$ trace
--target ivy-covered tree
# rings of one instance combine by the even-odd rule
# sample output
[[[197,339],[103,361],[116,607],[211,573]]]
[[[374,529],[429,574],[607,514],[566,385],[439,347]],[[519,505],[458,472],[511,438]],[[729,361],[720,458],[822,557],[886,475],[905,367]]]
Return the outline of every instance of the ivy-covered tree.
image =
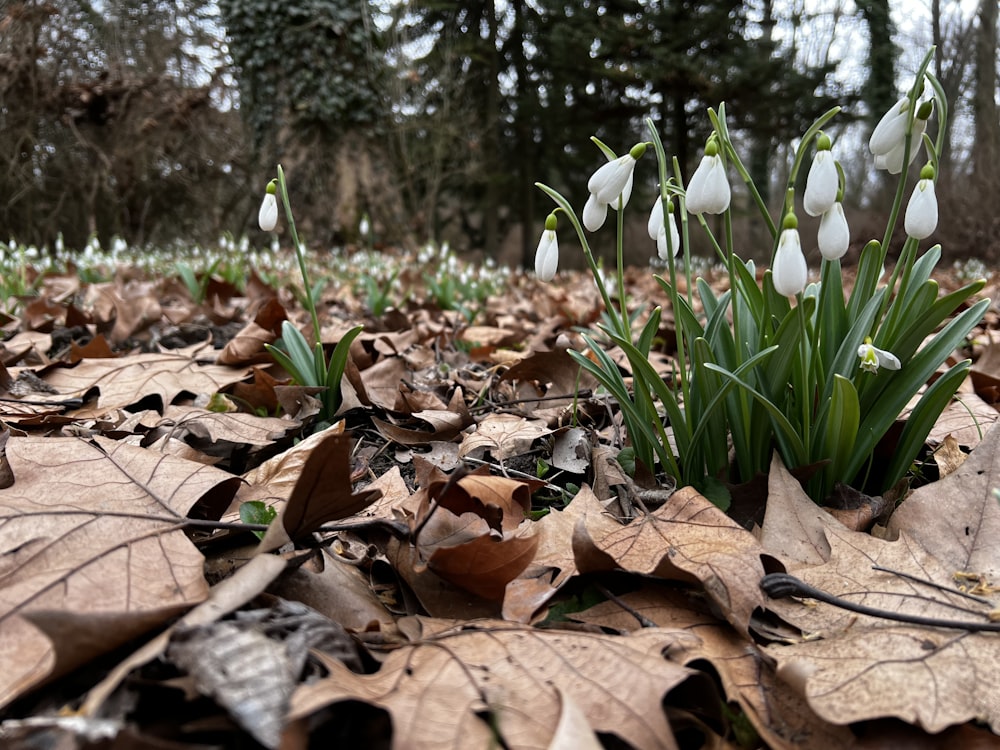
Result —
[[[870,122],[874,125],[881,117],[897,100],[896,64],[899,54],[899,50],[892,38],[895,31],[895,27],[891,17],[889,0],[857,0],[857,5],[868,27],[869,33],[869,42],[867,54],[868,79],[863,90],[863,99],[868,108]]]
[[[278,162],[283,162],[291,182],[301,224],[315,240],[332,241],[352,232],[361,213],[369,210],[374,176],[372,140],[387,123],[390,106],[384,90],[385,61],[381,38],[373,24],[367,4],[351,0],[219,0],[231,55],[237,67],[241,112],[250,129],[261,182],[260,191]]]

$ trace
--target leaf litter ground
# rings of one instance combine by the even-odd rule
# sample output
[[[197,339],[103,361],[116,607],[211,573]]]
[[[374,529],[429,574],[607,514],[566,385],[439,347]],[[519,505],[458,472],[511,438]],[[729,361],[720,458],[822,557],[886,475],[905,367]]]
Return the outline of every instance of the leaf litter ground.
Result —
[[[815,506],[776,458],[769,476],[734,492],[729,516],[693,490],[628,476],[617,462],[623,432],[617,409],[577,369],[565,351],[600,316],[599,301],[587,277],[569,274],[547,287],[517,275],[478,310],[474,320],[412,295],[406,306],[373,318],[348,287],[328,290],[321,303],[324,345],[332,346],[357,322],[366,328],[352,346],[339,421],[318,430],[316,390],[291,385],[265,352],[285,321],[308,322],[291,294],[252,278],[243,292],[214,281],[208,302],[196,305],[175,281],[145,279],[124,268],[112,282],[91,285],[52,275],[7,323],[0,357],[4,458],[0,465],[0,735],[5,747],[308,747],[312,746],[448,748],[507,747],[769,747],[776,748],[992,746],[1000,733],[999,632],[960,627],[997,621],[1000,525],[997,412],[1000,378],[997,316],[991,311],[965,353],[976,361],[966,387],[932,432],[911,492],[881,499],[846,494],[830,509]],[[766,573],[783,573],[881,616],[854,612],[806,597],[769,598],[759,586]],[[278,518],[266,528],[239,521],[246,502],[274,508]],[[669,374],[673,326],[665,314],[655,364]],[[633,299],[658,302],[645,270],[628,274]],[[889,618],[936,617],[934,627]]]

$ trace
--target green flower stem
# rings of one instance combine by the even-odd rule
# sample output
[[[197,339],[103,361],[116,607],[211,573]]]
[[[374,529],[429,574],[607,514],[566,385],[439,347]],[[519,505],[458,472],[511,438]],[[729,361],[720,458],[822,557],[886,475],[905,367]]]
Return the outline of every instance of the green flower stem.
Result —
[[[670,282],[670,296],[671,308],[675,316],[675,326],[678,330],[677,341],[677,360],[679,364],[678,375],[684,402],[690,404],[689,395],[688,370],[685,339],[689,332],[685,330],[677,313],[680,304],[676,281],[676,265],[675,260],[676,248],[668,247],[668,274]],[[665,222],[667,221],[666,202],[669,198],[666,154],[658,132],[651,118],[647,118],[646,122],[656,156],[660,189],[660,200],[664,202]],[[677,194],[682,223],[681,244],[685,255],[688,307],[692,306],[692,282],[690,268],[690,251],[686,210],[683,194]],[[673,164],[675,174],[679,172],[679,164],[675,157]],[[668,246],[670,241],[670,234],[668,230]]]
[[[309,279],[303,246],[300,242],[290,204],[285,176],[282,168],[279,164],[277,168],[279,187],[286,216],[290,230],[303,283],[305,300],[312,319],[315,341],[321,344],[321,329]]]
[[[627,332],[627,338],[631,339],[631,322],[626,304],[627,300],[624,277],[624,206],[621,196],[619,196],[616,214],[616,228],[617,232],[616,245],[616,270],[620,312],[620,328],[623,332]],[[609,315],[614,313],[609,309]]]
[[[796,396],[801,399],[802,422],[800,432],[802,439],[804,452],[807,457],[811,457],[812,444],[811,437],[811,414],[814,398],[814,389],[810,387],[811,383],[810,373],[811,369],[810,364],[811,360],[809,336],[803,305],[803,294],[799,293],[796,300],[797,313],[801,330],[800,343],[802,354],[801,361],[796,369],[800,380]]]

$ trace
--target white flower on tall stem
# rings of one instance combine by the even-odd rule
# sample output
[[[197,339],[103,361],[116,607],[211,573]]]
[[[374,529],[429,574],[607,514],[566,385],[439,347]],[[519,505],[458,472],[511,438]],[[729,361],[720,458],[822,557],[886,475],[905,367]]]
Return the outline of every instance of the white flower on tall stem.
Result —
[[[686,206],[689,213],[695,215],[703,213],[720,214],[728,209],[731,201],[731,192],[724,163],[718,152],[719,147],[713,136],[706,145],[704,156],[688,183],[686,193]]]
[[[783,222],[783,229],[780,236],[772,267],[772,281],[775,289],[780,295],[792,297],[804,290],[808,279],[808,269],[804,255],[801,248],[801,243],[797,225],[797,220],[793,213],[789,212]]]
[[[908,99],[902,99],[907,103],[900,113],[896,112],[900,106],[899,101],[886,115],[873,132],[869,145],[870,149],[875,157],[875,169],[883,169],[892,174],[898,174],[902,171],[904,154],[908,142],[910,145],[910,164],[915,160],[922,144],[922,135],[926,129],[927,122],[933,110],[933,101],[926,101],[920,105],[913,122],[911,132],[907,138],[906,131],[907,113],[909,109]],[[888,118],[888,123],[883,127]]]
[[[935,173],[934,167],[930,164],[926,164],[921,171],[919,180],[915,186],[907,206],[904,218],[904,228],[907,235],[919,240],[927,238],[935,231],[938,221],[938,207],[936,196],[934,179]]]
[[[905,137],[907,119],[910,103],[908,97],[902,97],[884,114],[870,136],[869,145],[870,152],[875,156],[886,153]]]
[[[845,255],[850,245],[850,231],[843,208],[842,202],[837,200],[830,209],[822,214],[817,236],[817,242],[823,258],[830,261],[838,259]]]
[[[261,230],[268,232],[272,231],[276,227],[278,215],[278,209],[276,197],[277,185],[277,180],[273,179],[267,184],[265,195],[259,210],[258,221]]]
[[[866,337],[864,343],[859,346],[857,354],[860,359],[860,368],[868,372],[875,373],[880,368],[892,370],[899,370],[901,366],[899,359],[890,352],[876,347],[872,345],[872,338]]]
[[[648,236],[656,241],[658,255],[661,260],[667,260],[671,254],[676,257],[680,249],[680,237],[673,211],[673,202],[668,200],[666,215],[665,215],[662,198],[658,196],[651,210],[647,226]]]
[[[589,198],[583,212],[583,224],[590,231],[595,231],[603,225],[609,205],[617,210],[620,200],[623,207],[627,204],[631,194],[634,170],[637,159],[643,155],[646,147],[644,142],[633,147],[628,154],[610,160],[595,171],[588,181]]]
[[[807,176],[806,184],[803,201],[803,206],[806,213],[811,216],[821,216],[831,209],[835,202],[839,187],[839,177],[835,160],[831,151],[832,143],[830,138],[822,132],[817,138],[816,153]]]
[[[536,276],[540,280],[546,282],[551,281],[554,277],[558,266],[559,254],[558,242],[556,233],[557,219],[555,212],[546,217],[545,226],[536,250],[535,263]]]

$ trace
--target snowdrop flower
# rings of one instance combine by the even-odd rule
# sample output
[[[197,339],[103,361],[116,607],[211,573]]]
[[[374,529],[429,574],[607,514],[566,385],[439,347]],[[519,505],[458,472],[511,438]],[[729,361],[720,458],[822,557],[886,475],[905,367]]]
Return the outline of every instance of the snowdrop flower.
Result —
[[[880,367],[891,370],[899,370],[901,366],[899,359],[890,352],[878,348],[872,345],[872,339],[866,336],[865,341],[858,349],[858,356],[861,360],[860,367],[867,372],[875,373]]]
[[[647,226],[648,236],[656,241],[658,255],[661,260],[667,260],[672,253],[676,257],[680,249],[680,238],[674,214],[672,201],[668,201],[666,217],[664,211],[662,198],[658,196],[651,210]],[[669,232],[669,245],[668,242],[668,230]]]
[[[930,236],[936,228],[938,220],[938,207],[936,198],[934,178],[935,173],[932,164],[927,164],[922,168],[919,180],[914,188],[907,206],[904,218],[904,228],[908,236],[921,240]]]
[[[823,258],[830,261],[838,259],[844,256],[849,248],[850,240],[850,233],[844,212],[842,203],[838,199],[830,209],[822,214],[818,231],[817,242]]]
[[[686,194],[686,205],[689,213],[695,215],[704,213],[721,214],[730,206],[731,194],[724,164],[718,153],[718,144],[711,138],[705,148],[705,153],[698,167],[688,183]]]
[[[278,209],[276,197],[277,179],[272,179],[267,186],[265,195],[259,210],[258,221],[261,230],[268,232],[272,231],[276,227],[278,215]]]
[[[801,243],[797,227],[797,220],[793,213],[788,213],[785,218],[772,268],[772,280],[776,291],[780,294],[786,296],[794,296],[804,290],[808,279],[808,269],[801,247]]]
[[[909,137],[905,135],[906,114],[907,106],[902,115],[902,129],[898,123],[898,119],[879,135],[877,126],[870,141],[870,148],[875,156],[875,168],[887,170],[891,174],[899,174],[902,170],[904,153],[908,141],[910,145],[910,164],[916,157],[922,144],[922,136],[933,108],[933,101],[927,101],[922,104],[916,114]]]
[[[621,157],[613,158],[596,170],[588,181],[588,188],[590,195],[583,211],[583,224],[591,233],[602,227],[606,218],[608,205],[617,210],[620,199],[622,207],[626,206],[632,192],[634,168],[637,160],[644,154],[646,146],[643,142],[634,146],[629,153]]]
[[[807,176],[803,205],[806,213],[811,216],[821,216],[831,209],[836,201],[837,194],[839,187],[839,176],[831,149],[832,143],[829,137],[821,133],[817,139],[817,150]]]
[[[622,200],[622,205],[626,205],[630,195],[633,174],[636,161],[644,154],[646,147],[643,142],[633,147],[628,154],[611,160],[596,170],[588,181],[588,190],[600,203],[616,205],[620,196]]]
[[[869,143],[870,152],[875,156],[889,152],[899,142],[905,137],[906,123],[910,104],[908,97],[903,97],[896,102],[883,116],[873,131]]]
[[[602,226],[606,219],[608,204],[601,202],[597,199],[596,195],[592,193],[585,204],[582,215],[582,223],[588,231],[595,232]]]
[[[367,213],[363,214],[359,223],[358,231],[360,236],[367,238],[371,230],[370,220]]]
[[[559,252],[557,237],[555,230],[557,226],[557,218],[554,212],[546,218],[545,227],[536,249],[535,266],[536,275],[539,280],[546,282],[551,281],[554,277],[558,266]]]

